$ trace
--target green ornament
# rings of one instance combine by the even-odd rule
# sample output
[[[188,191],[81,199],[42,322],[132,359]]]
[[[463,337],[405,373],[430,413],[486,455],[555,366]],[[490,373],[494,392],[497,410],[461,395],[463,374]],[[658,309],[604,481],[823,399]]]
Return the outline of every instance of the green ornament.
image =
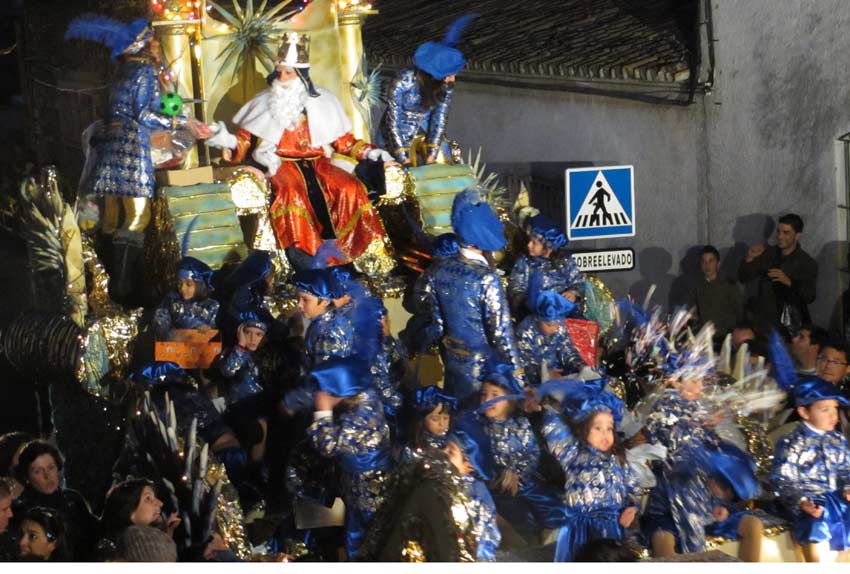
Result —
[[[160,112],[169,116],[176,116],[182,111],[183,105],[183,100],[176,92],[168,92],[161,95],[160,102]]]

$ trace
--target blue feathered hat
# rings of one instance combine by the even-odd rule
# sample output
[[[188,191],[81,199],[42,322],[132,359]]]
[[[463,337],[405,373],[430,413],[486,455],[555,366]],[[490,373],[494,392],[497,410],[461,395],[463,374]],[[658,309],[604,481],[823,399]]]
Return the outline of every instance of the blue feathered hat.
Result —
[[[293,274],[292,281],[298,291],[303,291],[312,294],[320,299],[331,300],[339,296],[329,270],[325,269],[310,269],[306,270],[300,270]]]
[[[86,14],[76,18],[70,22],[65,34],[65,39],[81,39],[98,42],[105,45],[111,49],[111,56],[114,60],[124,53],[133,54],[139,52],[152,36],[149,20],[143,18],[137,19],[127,24],[107,17],[94,14]]]
[[[417,412],[424,415],[429,413],[442,404],[445,410],[454,411],[457,407],[457,399],[442,392],[440,388],[434,385],[431,385],[426,387],[420,388],[415,391],[413,404]]]
[[[497,251],[505,247],[506,241],[503,232],[503,225],[489,204],[481,200],[479,193],[474,189],[466,189],[456,195],[453,201],[451,216],[452,227],[459,238],[461,244],[473,246],[486,251]]]
[[[567,237],[555,222],[544,214],[540,213],[529,219],[529,233],[531,237],[537,239],[548,249],[557,249],[565,246],[569,243]]]
[[[458,237],[453,233],[445,233],[436,237],[433,242],[433,249],[435,257],[449,257],[457,254],[459,250]]]
[[[570,301],[557,292],[549,290],[538,294],[534,303],[534,312],[536,317],[541,320],[547,322],[561,322],[575,310],[576,304]]]
[[[350,292],[351,288],[350,282],[353,281],[351,273],[339,266],[337,266],[328,268],[328,280],[333,299],[337,299],[342,297]]]
[[[448,437],[449,441],[454,442],[459,446],[466,460],[470,463],[479,479],[486,481],[490,479],[493,474],[493,457],[491,444],[489,436],[485,433],[476,415],[468,411],[456,418]]]
[[[239,323],[244,326],[258,329],[264,332],[268,332],[268,324],[260,315],[256,310],[248,310],[250,311],[245,311],[239,314]]]
[[[742,500],[748,500],[758,496],[760,489],[759,483],[755,472],[755,464],[750,455],[730,443],[724,441],[719,443],[716,447],[710,447],[704,455],[704,463],[708,474],[721,478],[730,485],[737,496]]]
[[[465,65],[466,61],[462,53],[455,47],[459,41],[463,31],[470,22],[475,18],[478,14],[468,14],[457,19],[451,24],[442,42],[426,42],[420,45],[415,52],[413,58],[415,66],[438,80],[454,75],[461,71]]]
[[[524,391],[517,381],[514,375],[513,369],[509,364],[492,362],[489,364],[485,365],[484,371],[479,379],[482,383],[486,382],[496,384],[502,387],[511,393],[516,395],[523,394]]]
[[[317,365],[310,373],[309,378],[317,384],[318,389],[337,397],[351,397],[369,388],[370,382],[368,365],[358,357],[350,356],[343,358],[332,358]]]
[[[152,362],[131,374],[128,378],[136,383],[153,386],[159,383],[166,382],[185,375],[185,371],[180,366],[173,362]]]
[[[815,402],[822,400],[836,400],[841,405],[846,407],[850,405],[850,401],[831,383],[821,378],[813,376],[809,376],[804,378],[798,382],[794,389],[795,406],[808,406]]]
[[[607,378],[602,378],[590,381],[583,381],[575,379],[565,378],[548,381],[540,386],[537,391],[538,398],[559,391],[562,395],[561,406],[564,413],[574,421],[579,422],[599,412],[608,412],[613,416],[615,425],[619,425],[622,420],[624,412],[624,405],[623,401],[605,389]]]
[[[235,289],[243,286],[255,284],[264,278],[273,268],[271,253],[267,251],[257,250],[250,253],[239,265],[233,272],[228,279],[228,283]]]
[[[212,289],[212,283],[211,283],[213,272],[211,268],[202,261],[193,257],[187,256],[180,261],[177,272],[178,279],[190,279],[194,281],[204,283],[208,289]]]

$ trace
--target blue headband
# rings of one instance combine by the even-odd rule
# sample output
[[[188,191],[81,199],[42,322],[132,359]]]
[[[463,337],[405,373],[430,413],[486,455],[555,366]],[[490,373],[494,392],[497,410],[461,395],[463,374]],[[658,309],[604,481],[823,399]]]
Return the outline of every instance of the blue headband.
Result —
[[[240,313],[239,318],[240,324],[244,326],[258,329],[264,332],[268,331],[268,325],[265,320],[262,319],[256,311],[247,311]]]
[[[370,385],[368,366],[360,359],[351,356],[343,358],[332,358],[316,366],[310,373],[310,378],[314,381],[320,390],[337,397],[351,397],[367,389]]]
[[[571,314],[576,309],[576,304],[570,301],[557,292],[551,291],[543,291],[537,296],[534,309],[535,315],[540,319],[546,322],[552,322],[561,321]]]
[[[321,299],[327,300],[331,300],[340,296],[338,292],[334,287],[330,272],[326,269],[310,269],[298,271],[293,275],[292,280],[297,290],[309,293]]]
[[[559,392],[563,395],[561,404],[563,412],[574,421],[579,422],[599,412],[606,412],[611,414],[614,419],[615,425],[619,425],[622,420],[624,412],[624,405],[623,401],[611,393],[604,390],[608,380],[604,378],[586,382],[574,379],[565,378],[548,381],[540,386],[537,391],[537,396],[541,399],[544,395]]]
[[[457,399],[442,392],[439,387],[432,385],[426,387],[417,389],[414,395],[414,406],[417,412],[423,414],[429,413],[436,409],[439,405],[443,405],[444,409],[451,411],[457,409]]]
[[[837,400],[841,406],[850,406],[850,402],[843,395],[832,383],[817,377],[807,377],[800,381],[794,389],[794,395],[796,406],[808,406],[815,402],[822,400]]]
[[[546,247],[550,249],[556,249],[567,245],[568,241],[565,235],[554,221],[541,213],[530,218],[529,223],[531,236],[539,240]]]
[[[479,379],[482,383],[487,382],[499,385],[508,391],[513,394],[522,394],[524,391],[517,381],[514,375],[513,369],[509,364],[499,363],[486,366],[484,372]]]
[[[186,257],[182,259],[178,267],[177,275],[178,279],[189,279],[198,282],[204,283],[208,289],[212,288],[211,280],[213,273],[212,269],[203,262],[193,257]]]

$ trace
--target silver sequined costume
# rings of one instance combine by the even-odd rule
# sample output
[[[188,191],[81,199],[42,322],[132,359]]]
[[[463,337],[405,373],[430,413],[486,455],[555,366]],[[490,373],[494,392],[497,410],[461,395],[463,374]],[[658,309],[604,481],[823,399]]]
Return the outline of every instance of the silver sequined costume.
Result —
[[[571,340],[565,324],[561,323],[557,332],[551,335],[546,335],[541,331],[537,318],[533,315],[529,315],[522,320],[517,329],[517,341],[520,363],[524,371],[527,384],[538,386],[541,381],[541,365],[545,361],[548,367],[560,369],[564,376],[580,371],[585,364]]]

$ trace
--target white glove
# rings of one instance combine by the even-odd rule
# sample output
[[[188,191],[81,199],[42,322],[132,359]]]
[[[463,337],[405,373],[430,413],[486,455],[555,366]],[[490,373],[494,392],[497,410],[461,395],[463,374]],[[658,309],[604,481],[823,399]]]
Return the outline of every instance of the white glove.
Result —
[[[205,141],[206,145],[217,148],[233,149],[237,147],[238,141],[235,135],[231,134],[223,121],[219,121],[209,127],[215,134]]]
[[[391,162],[395,161],[395,158],[385,150],[378,148],[367,150],[366,157],[368,160],[375,161]]]
[[[259,145],[252,155],[253,159],[266,168],[266,173],[268,177],[274,176],[277,172],[282,162],[280,158],[276,153],[276,145],[264,140]]]

